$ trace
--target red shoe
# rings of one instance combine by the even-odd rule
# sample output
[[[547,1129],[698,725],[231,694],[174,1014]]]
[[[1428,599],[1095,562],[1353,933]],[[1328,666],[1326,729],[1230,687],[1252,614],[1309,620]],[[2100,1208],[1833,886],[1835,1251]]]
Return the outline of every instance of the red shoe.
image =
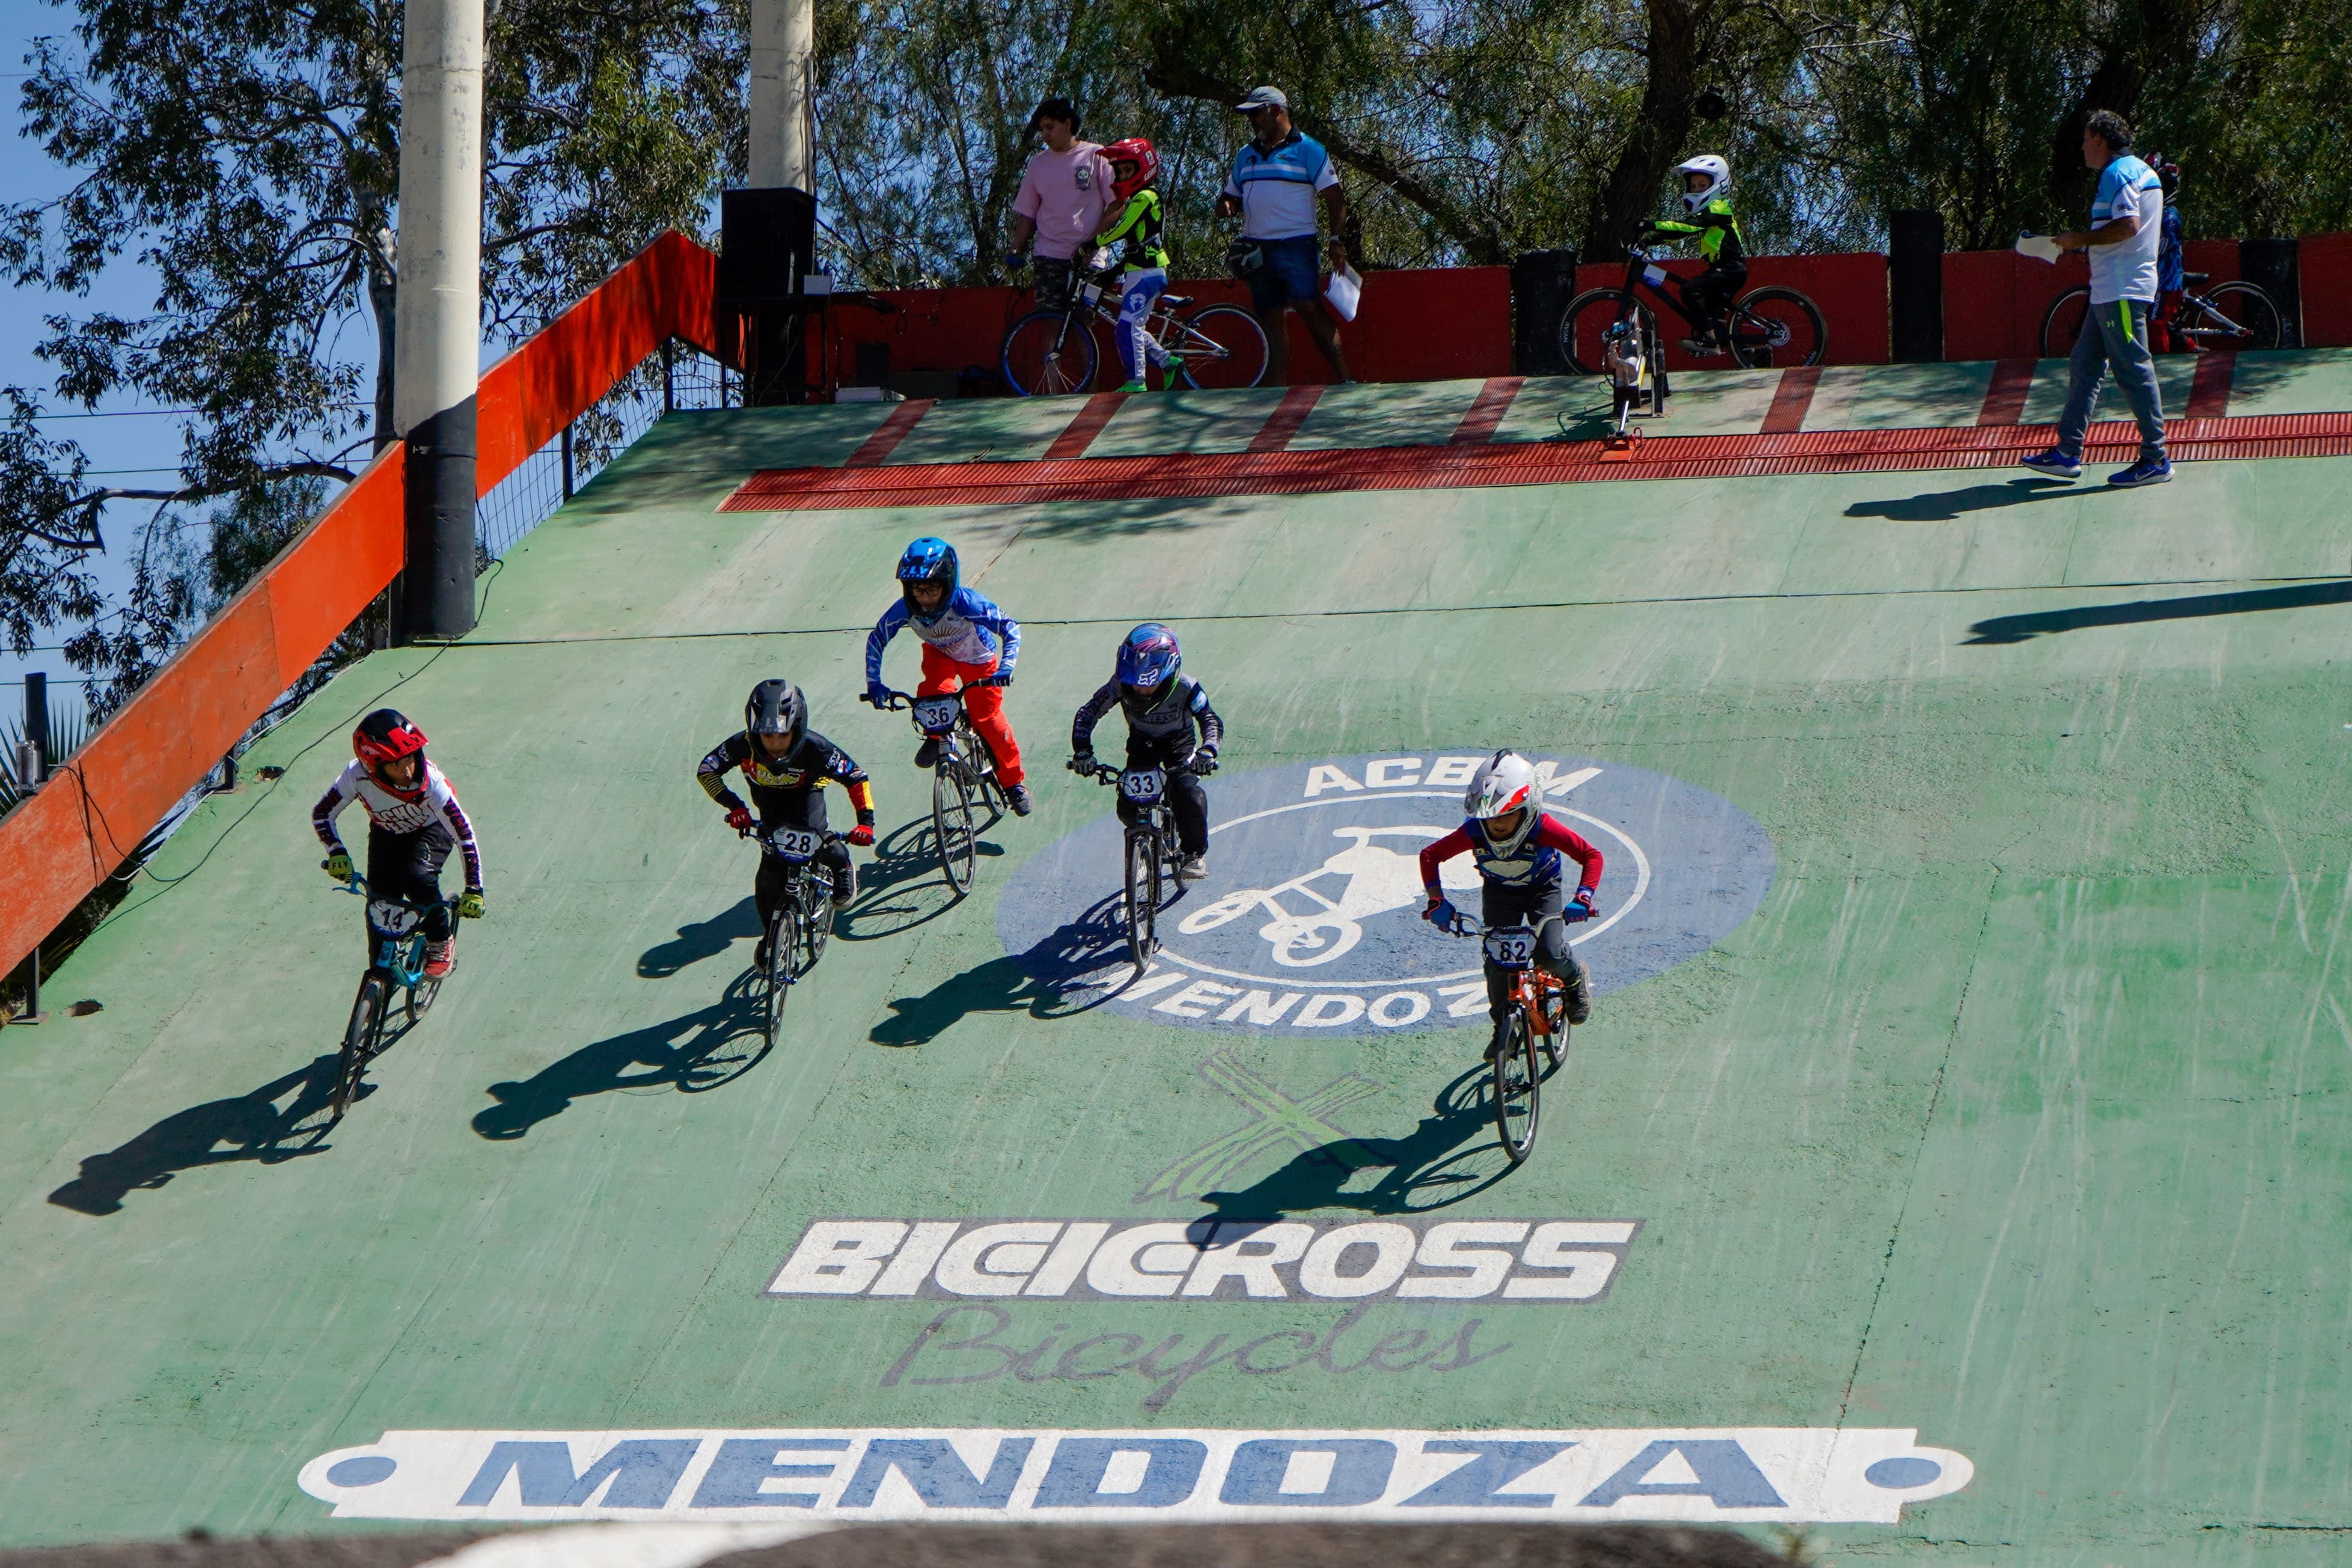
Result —
[[[427,942],[425,949],[425,962],[423,973],[425,978],[437,980],[444,978],[454,969],[454,937],[446,940]]]

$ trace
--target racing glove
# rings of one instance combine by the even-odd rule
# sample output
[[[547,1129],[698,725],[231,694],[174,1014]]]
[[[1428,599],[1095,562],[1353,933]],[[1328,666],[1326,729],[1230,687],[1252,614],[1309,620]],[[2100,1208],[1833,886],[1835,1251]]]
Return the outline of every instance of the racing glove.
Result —
[[[749,808],[740,805],[728,810],[726,819],[728,825],[740,834],[751,832],[754,821]]]
[[[457,914],[462,919],[478,920],[483,917],[485,913],[485,903],[483,890],[477,888],[467,888],[463,892],[457,904]]]
[[[1454,905],[1433,888],[1428,891],[1431,902],[1423,913],[1423,918],[1440,928],[1450,931],[1459,918],[1459,913]]]
[[[1007,272],[1017,272],[1026,265],[1026,257],[1022,251],[1008,249],[1001,254],[1000,260]]]
[[[348,882],[352,880],[354,869],[352,861],[345,849],[339,846],[331,852],[324,863],[324,869],[331,878],[338,882]]]
[[[1592,918],[1594,912],[1595,889],[1589,887],[1580,887],[1566,904],[1562,916],[1568,923],[1576,923]]]
[[[857,847],[869,847],[874,843],[876,835],[875,825],[871,821],[860,821],[846,836],[846,842]]]
[[[1191,769],[1197,777],[1207,777],[1214,772],[1219,763],[1215,748],[1203,747],[1197,751],[1191,764]]]
[[[888,692],[887,687],[878,682],[869,682],[866,690],[866,701],[871,706],[878,709],[886,708],[888,699]]]
[[[984,677],[975,685],[1009,688],[1013,684],[1013,674],[1009,670]]]
[[[1091,775],[1098,766],[1097,757],[1089,750],[1074,754],[1066,765],[1069,771],[1081,775]]]

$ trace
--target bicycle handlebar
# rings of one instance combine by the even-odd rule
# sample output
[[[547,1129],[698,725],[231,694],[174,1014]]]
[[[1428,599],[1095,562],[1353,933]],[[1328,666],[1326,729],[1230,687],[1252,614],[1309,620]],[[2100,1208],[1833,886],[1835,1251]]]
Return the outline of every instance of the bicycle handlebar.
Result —
[[[427,904],[421,904],[404,897],[389,901],[421,913],[440,907],[455,907],[459,901],[457,896],[446,896]],[[366,878],[355,867],[349,880],[337,883],[336,890],[364,897],[371,896]],[[329,862],[323,859],[320,863],[322,870],[326,869]]]
[[[857,700],[874,706],[877,711],[898,711],[911,707],[915,698],[908,694],[886,687],[886,702],[876,703],[870,694],[859,694]]]

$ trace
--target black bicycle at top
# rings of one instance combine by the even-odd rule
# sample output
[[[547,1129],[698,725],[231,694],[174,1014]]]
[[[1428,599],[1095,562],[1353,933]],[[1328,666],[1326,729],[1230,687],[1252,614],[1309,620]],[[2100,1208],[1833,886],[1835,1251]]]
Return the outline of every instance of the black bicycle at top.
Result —
[[[1181,856],[1172,812],[1167,798],[1167,770],[1157,767],[1128,770],[1099,763],[1087,771],[1100,784],[1116,784],[1121,799],[1140,809],[1138,821],[1127,827],[1124,837],[1124,921],[1134,966],[1140,975],[1157,950],[1156,915],[1167,901],[1167,889],[1175,882]]]
[[[357,1095],[368,1066],[388,1045],[386,1020],[396,1009],[403,1019],[393,1038],[418,1024],[436,997],[442,980],[424,975],[426,941],[423,922],[436,908],[455,910],[457,899],[447,898],[421,905],[405,900],[370,899],[369,915],[378,939],[374,957],[360,984],[346,1029],[330,1102],[330,1116],[339,1119]],[[368,898],[366,879],[355,869],[341,890]]]
[[[2282,315],[2273,298],[2257,284],[2231,280],[2204,290],[2210,273],[2184,273],[2185,289],[2167,327],[2171,337],[2185,340],[2194,351],[2226,351],[2276,349],[2282,341]],[[2043,358],[2070,358],[2089,314],[2089,287],[2080,285],[2061,294],[2050,307],[2042,328],[2041,353]]]
[[[932,805],[935,843],[943,873],[958,895],[969,891],[975,875],[977,832],[974,809],[989,813],[991,822],[1002,817],[1008,802],[988,747],[971,727],[963,706],[963,687],[955,692],[937,696],[918,696],[890,689],[880,706],[889,711],[910,707],[915,728],[936,746]]]
[[[772,1049],[778,1041],[782,1014],[792,988],[810,972],[822,956],[832,926],[831,873],[816,858],[838,835],[782,826],[748,830],[743,836],[758,841],[763,854],[774,857],[784,869],[784,885],[779,904],[766,928],[766,962],[755,972],[754,986],[761,1013],[763,1037]]]
[[[1059,308],[1041,308],[1019,318],[1006,332],[1000,350],[1001,368],[1008,388],[1017,395],[1050,395],[1083,392],[1093,385],[1102,359],[1094,322],[1118,322],[1120,292],[1117,272],[1074,271],[1067,304]],[[1265,330],[1251,310],[1223,303],[1192,310],[1192,298],[1162,293],[1145,319],[1146,334],[1166,353],[1165,372],[1196,390],[1256,387],[1264,379],[1271,360]]]
[[[1826,351],[1827,329],[1820,309],[1809,297],[1792,288],[1774,285],[1750,289],[1730,301],[1719,321],[1700,324],[1665,285],[1669,274],[1639,247],[1629,247],[1624,286],[1589,289],[1571,298],[1562,317],[1559,340],[1563,355],[1578,374],[1601,374],[1606,368],[1603,347],[1612,328],[1638,317],[1645,340],[1658,338],[1655,313],[1636,290],[1643,286],[1696,333],[1705,325],[1727,347],[1735,364],[1748,368],[1817,365]]]

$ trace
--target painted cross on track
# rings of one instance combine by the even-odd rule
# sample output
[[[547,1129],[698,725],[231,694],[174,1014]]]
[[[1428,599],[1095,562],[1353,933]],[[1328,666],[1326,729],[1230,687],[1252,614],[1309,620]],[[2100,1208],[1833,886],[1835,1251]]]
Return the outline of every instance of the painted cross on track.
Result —
[[[1382,1163],[1380,1157],[1328,1117],[1343,1107],[1381,1091],[1384,1085],[1351,1072],[1296,1101],[1241,1063],[1230,1051],[1219,1051],[1199,1064],[1198,1074],[1257,1113],[1259,1120],[1189,1152],[1154,1176],[1133,1198],[1139,1204],[1160,1198],[1189,1198],[1225,1188],[1233,1177],[1263,1154],[1288,1144],[1306,1154],[1329,1159],[1352,1171]]]

